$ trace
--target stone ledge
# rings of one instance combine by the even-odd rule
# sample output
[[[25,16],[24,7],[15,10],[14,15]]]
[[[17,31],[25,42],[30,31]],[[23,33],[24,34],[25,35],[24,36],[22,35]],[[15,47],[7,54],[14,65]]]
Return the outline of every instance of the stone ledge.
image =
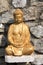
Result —
[[[34,60],[34,59],[33,55],[29,55],[23,56],[10,56],[6,55],[5,58],[5,62],[10,63],[16,63],[27,62],[33,62]]]

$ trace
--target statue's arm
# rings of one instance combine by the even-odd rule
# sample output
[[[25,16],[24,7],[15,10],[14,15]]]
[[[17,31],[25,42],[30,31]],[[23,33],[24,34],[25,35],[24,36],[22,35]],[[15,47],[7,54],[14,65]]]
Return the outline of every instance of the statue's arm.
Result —
[[[27,41],[30,42],[30,33],[29,28],[26,24],[25,31],[26,39],[26,43]]]
[[[13,25],[14,24],[10,25],[8,32],[8,40],[11,44],[15,43],[13,41]]]

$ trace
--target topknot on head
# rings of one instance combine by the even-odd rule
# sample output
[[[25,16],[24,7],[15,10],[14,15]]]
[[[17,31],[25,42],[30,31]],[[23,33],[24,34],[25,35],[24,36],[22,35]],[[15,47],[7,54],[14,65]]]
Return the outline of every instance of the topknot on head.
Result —
[[[23,17],[23,13],[21,9],[16,9],[13,13],[14,16],[17,15],[21,14]]]

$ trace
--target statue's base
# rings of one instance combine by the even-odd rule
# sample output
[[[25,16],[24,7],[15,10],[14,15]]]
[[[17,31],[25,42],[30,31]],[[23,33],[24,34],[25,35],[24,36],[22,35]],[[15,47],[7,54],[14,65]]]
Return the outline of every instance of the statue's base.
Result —
[[[17,56],[10,56],[6,55],[5,58],[5,62],[10,63],[20,63],[24,62],[22,63],[27,62],[33,62],[34,60],[34,56],[33,55],[29,55]]]

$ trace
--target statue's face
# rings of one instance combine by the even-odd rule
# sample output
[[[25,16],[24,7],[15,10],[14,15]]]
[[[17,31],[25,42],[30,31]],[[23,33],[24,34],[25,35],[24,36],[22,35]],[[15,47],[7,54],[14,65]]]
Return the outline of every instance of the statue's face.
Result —
[[[23,22],[23,16],[20,14],[16,15],[15,18],[16,22],[20,23]]]

